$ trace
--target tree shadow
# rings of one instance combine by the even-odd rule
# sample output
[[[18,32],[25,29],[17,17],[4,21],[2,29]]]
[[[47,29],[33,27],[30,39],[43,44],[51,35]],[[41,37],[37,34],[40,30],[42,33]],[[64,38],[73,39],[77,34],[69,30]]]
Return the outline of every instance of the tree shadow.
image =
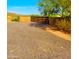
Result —
[[[70,33],[65,32],[61,30],[59,30],[55,27],[53,27],[47,24],[35,22],[31,22],[29,25],[32,27],[36,27],[41,29],[44,30],[52,30],[56,32],[57,31],[63,32],[65,34],[69,34],[70,36]],[[63,39],[63,38],[58,36],[54,34],[56,36]]]

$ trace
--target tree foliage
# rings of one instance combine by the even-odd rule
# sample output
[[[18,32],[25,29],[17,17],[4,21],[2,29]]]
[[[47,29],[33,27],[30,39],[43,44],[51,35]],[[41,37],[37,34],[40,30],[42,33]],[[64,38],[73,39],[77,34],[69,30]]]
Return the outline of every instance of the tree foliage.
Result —
[[[50,14],[61,14],[63,16],[70,16],[71,12],[70,8],[71,10],[71,0],[40,0],[39,4],[38,2],[39,8],[39,10],[42,12],[40,13],[46,16],[48,16]]]

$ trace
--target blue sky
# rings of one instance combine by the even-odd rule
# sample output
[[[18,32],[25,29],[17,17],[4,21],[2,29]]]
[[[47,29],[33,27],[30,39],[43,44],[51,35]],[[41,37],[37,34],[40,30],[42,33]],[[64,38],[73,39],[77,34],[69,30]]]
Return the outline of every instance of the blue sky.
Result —
[[[13,13],[21,14],[26,15],[36,14],[40,14],[40,12],[39,12],[37,4],[39,0],[8,0],[7,3],[7,11]]]

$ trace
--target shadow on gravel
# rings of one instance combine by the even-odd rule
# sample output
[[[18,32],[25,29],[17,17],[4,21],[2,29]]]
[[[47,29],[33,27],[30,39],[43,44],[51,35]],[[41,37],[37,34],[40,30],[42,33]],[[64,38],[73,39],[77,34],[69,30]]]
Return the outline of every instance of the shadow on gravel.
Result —
[[[38,23],[38,22],[31,22],[29,25],[29,26],[31,26],[31,27],[36,27],[42,29],[42,30],[46,30],[47,27],[50,28],[51,30],[55,30],[56,31],[56,30],[59,31],[55,28],[50,26],[48,24]],[[52,35],[56,36],[57,37],[61,38],[62,40],[66,40],[58,36],[55,35],[53,34]],[[51,33],[50,34],[51,34]],[[67,40],[68,41],[68,40]]]
[[[33,23],[30,23],[30,26],[34,27],[45,28],[46,28],[47,25],[48,27],[48,24],[39,23],[35,22],[31,22]]]

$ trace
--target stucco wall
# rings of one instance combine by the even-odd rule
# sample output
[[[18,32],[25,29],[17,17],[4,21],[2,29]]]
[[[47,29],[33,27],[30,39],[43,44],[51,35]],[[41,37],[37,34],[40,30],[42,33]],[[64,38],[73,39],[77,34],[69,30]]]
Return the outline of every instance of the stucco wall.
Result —
[[[31,17],[29,16],[20,16],[20,22],[31,22]]]
[[[31,16],[19,16],[19,22],[31,22]],[[7,16],[7,20],[8,22],[12,22],[12,21],[15,16]]]

